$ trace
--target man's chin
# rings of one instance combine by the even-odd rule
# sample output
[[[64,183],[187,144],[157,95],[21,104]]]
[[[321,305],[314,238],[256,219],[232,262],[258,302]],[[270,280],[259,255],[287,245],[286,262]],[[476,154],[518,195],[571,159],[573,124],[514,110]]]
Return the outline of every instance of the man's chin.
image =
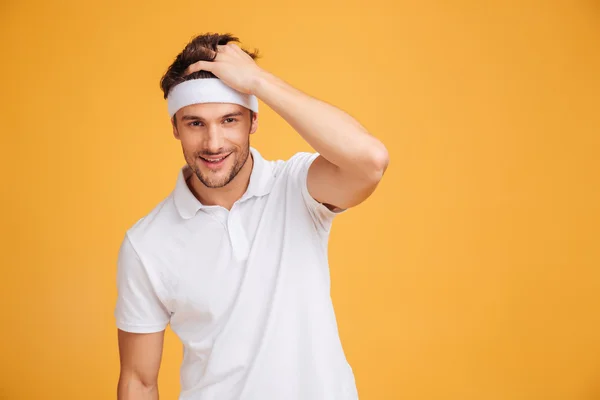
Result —
[[[213,170],[205,168],[200,166],[196,174],[199,179],[206,187],[211,188],[219,188],[224,186],[228,184],[230,180],[232,169],[231,167],[227,168],[227,166],[217,170]]]
[[[216,189],[226,186],[233,179],[232,175],[236,165],[238,155],[233,152],[223,160],[221,164],[215,165],[211,164],[198,157],[196,159],[196,163],[195,167],[196,171],[196,175],[205,187]]]
[[[216,189],[225,186],[228,182],[225,175],[211,173],[205,174],[207,173],[200,173],[199,179],[207,188],[211,188]]]

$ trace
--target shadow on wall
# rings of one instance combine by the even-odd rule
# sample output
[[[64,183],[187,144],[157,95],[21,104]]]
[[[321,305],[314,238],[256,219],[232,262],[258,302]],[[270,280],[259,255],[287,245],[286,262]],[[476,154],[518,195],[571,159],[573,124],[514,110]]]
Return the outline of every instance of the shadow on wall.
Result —
[[[592,379],[591,387],[588,394],[583,398],[586,400],[600,400],[600,364],[596,369],[596,374],[594,379]],[[598,10],[600,11],[600,1],[596,1],[599,6]]]

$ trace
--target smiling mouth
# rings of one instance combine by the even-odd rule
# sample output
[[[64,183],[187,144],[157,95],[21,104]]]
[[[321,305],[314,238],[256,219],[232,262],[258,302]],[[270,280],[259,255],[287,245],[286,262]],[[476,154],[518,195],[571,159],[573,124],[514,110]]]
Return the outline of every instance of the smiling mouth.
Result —
[[[219,158],[207,158],[200,156],[201,159],[207,162],[212,163],[217,163],[223,160],[228,157],[231,153],[228,154]]]
[[[224,161],[233,153],[228,153],[227,155],[221,156],[217,158],[213,157],[208,158],[200,156],[199,157],[203,162],[206,166],[212,169],[217,169],[221,167],[224,163]]]

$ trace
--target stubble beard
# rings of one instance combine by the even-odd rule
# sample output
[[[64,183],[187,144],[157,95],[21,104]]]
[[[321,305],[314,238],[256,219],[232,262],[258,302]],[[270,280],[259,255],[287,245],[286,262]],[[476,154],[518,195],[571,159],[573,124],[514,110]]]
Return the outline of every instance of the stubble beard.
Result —
[[[241,154],[232,154],[227,157],[235,156],[235,163],[227,175],[222,178],[211,176],[211,172],[206,174],[198,167],[197,163],[198,155],[194,155],[193,162],[188,161],[188,164],[196,176],[205,187],[215,189],[224,187],[232,181],[238,174],[245,164],[250,154],[250,146],[249,141]]]

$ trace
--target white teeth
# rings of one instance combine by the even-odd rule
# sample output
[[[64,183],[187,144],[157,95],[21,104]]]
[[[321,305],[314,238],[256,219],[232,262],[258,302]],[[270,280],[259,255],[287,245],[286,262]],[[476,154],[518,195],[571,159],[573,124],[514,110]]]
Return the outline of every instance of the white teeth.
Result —
[[[226,157],[222,157],[222,158],[214,160],[211,160],[203,158],[206,161],[212,163],[217,163],[223,160]]]

